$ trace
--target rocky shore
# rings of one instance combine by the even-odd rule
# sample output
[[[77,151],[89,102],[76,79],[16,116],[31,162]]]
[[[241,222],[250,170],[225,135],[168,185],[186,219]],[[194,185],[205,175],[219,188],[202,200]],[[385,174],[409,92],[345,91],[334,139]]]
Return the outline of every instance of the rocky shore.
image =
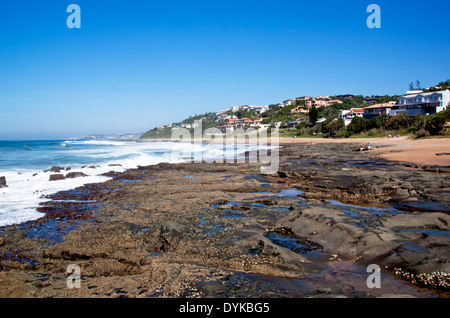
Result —
[[[390,297],[395,296],[448,297],[450,289],[450,180],[449,167],[417,165],[380,159],[375,151],[360,151],[364,146],[357,143],[320,143],[316,144],[285,144],[280,150],[280,168],[276,174],[261,175],[260,164],[181,163],[147,166],[121,173],[111,172],[112,180],[54,194],[38,211],[46,213],[44,217],[35,221],[0,228],[0,297],[338,297]],[[81,288],[68,289],[66,268],[72,264],[79,265],[81,273]],[[377,264],[381,269],[381,288],[369,288],[366,283],[369,273],[365,270],[369,264]],[[245,155],[258,156],[257,151]]]

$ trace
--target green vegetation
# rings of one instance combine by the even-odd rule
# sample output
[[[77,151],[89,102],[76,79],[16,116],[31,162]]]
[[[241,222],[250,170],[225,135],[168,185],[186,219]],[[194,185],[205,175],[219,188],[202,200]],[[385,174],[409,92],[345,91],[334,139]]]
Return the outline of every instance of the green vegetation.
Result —
[[[295,120],[293,116],[291,114],[291,110],[297,107],[298,106],[304,105],[305,101],[302,101],[302,103],[296,103],[292,105],[284,107],[281,107],[277,104],[275,104],[269,105],[269,110],[261,114],[262,122],[262,124],[269,124],[279,122],[290,122]]]
[[[448,133],[445,128],[446,122],[450,121],[450,109],[428,116],[419,115],[412,117],[401,115],[390,117],[384,115],[371,119],[367,119],[360,117],[355,117],[347,127],[347,128],[336,134],[337,137],[376,137],[392,135],[413,135],[416,137],[443,135]]]
[[[309,120],[312,125],[315,125],[318,119],[319,113],[319,112],[315,106],[313,105],[309,111],[308,116],[309,116]]]
[[[172,128],[166,127],[160,129],[156,128],[146,132],[146,133],[139,138],[143,139],[170,139],[172,135]]]

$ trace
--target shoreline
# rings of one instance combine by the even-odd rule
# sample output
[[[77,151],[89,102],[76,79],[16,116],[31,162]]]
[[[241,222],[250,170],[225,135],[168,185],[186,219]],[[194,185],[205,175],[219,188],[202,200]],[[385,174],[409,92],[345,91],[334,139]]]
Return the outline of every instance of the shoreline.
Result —
[[[336,139],[326,138],[294,138],[280,137],[276,144],[281,146],[295,144],[312,144],[331,143],[335,144],[346,143],[370,145],[376,147],[372,151],[378,153],[379,157],[387,160],[409,162],[419,166],[433,166],[450,167],[450,139],[444,138],[429,138],[416,140],[406,136],[394,138],[379,138]],[[141,142],[175,142],[169,139],[142,139]],[[243,143],[259,143],[258,139],[253,138],[248,140],[234,139],[234,142]],[[222,143],[222,140],[210,140],[206,141],[193,139],[192,142],[217,143]],[[267,144],[271,144],[271,138],[268,137]],[[181,140],[176,142],[185,142]]]
[[[326,290],[329,297],[388,297],[392,295],[407,295],[419,297],[449,296],[444,292],[412,287],[407,278],[410,272],[431,274],[437,270],[449,271],[442,259],[448,256],[449,239],[446,235],[450,222],[449,183],[447,175],[417,170],[413,172],[401,163],[382,159],[375,151],[355,151],[355,145],[347,143],[318,143],[309,144],[285,143],[280,153],[280,168],[277,174],[263,176],[259,172],[260,164],[163,163],[116,173],[111,180],[55,194],[40,210],[47,214],[44,218],[16,226],[2,227],[0,233],[2,248],[0,256],[0,295],[5,297],[183,297],[321,297]],[[383,267],[383,290],[370,290],[365,285],[365,267],[373,262]],[[65,270],[69,264],[79,264],[83,278],[81,289],[67,289]],[[428,231],[424,225],[434,227],[436,234]]]

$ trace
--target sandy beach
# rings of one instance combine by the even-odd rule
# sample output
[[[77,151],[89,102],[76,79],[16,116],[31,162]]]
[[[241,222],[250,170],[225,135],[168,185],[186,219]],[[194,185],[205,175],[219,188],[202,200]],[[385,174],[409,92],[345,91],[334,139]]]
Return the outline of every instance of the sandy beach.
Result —
[[[309,144],[332,143],[336,144],[345,143],[351,143],[372,146],[372,151],[378,154],[380,158],[393,161],[401,161],[413,163],[420,166],[427,165],[445,166],[450,166],[450,138],[437,138],[415,139],[405,136],[393,138],[345,138],[341,139],[325,138],[296,138],[278,137],[278,144]],[[257,139],[253,138],[246,140],[237,138],[235,142],[259,143]],[[169,139],[147,139],[146,141],[172,141]],[[207,142],[223,142],[223,139],[213,140]],[[268,138],[267,143],[271,144],[271,139]],[[197,142],[204,142],[204,140],[198,140]]]
[[[450,166],[450,138],[432,138],[415,140],[408,137],[399,137],[397,138],[374,138],[342,139],[310,138],[280,138],[280,144],[287,143],[308,143],[312,144],[323,143],[360,143],[375,146],[390,146],[377,148],[372,151],[378,153],[380,157],[388,160],[410,162],[419,165],[427,165]]]

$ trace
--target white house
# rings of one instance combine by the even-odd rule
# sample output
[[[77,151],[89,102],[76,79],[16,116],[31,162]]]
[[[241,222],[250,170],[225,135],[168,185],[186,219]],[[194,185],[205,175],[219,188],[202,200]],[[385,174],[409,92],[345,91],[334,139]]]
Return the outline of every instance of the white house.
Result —
[[[292,105],[296,102],[295,101],[291,99],[288,99],[280,103],[279,104],[280,107],[284,107]]]
[[[242,105],[240,106],[235,106],[231,107],[231,111],[234,112],[236,112],[240,110],[244,110],[249,108],[249,106],[247,105]]]
[[[269,106],[267,105],[265,106],[249,106],[249,109],[256,111],[260,112],[258,113],[263,113],[269,110]]]
[[[450,102],[450,90],[441,90],[443,91],[438,91],[426,93],[423,93],[423,91],[410,91],[405,95],[399,98],[399,102],[389,113],[389,115],[395,115],[401,113],[405,113],[409,116],[414,116],[420,114],[427,115],[434,114],[441,111],[446,110]]]
[[[339,117],[343,118],[346,126],[349,125],[354,117],[363,117],[364,113],[364,109],[362,108],[353,108],[349,110],[342,110],[339,115]]]

